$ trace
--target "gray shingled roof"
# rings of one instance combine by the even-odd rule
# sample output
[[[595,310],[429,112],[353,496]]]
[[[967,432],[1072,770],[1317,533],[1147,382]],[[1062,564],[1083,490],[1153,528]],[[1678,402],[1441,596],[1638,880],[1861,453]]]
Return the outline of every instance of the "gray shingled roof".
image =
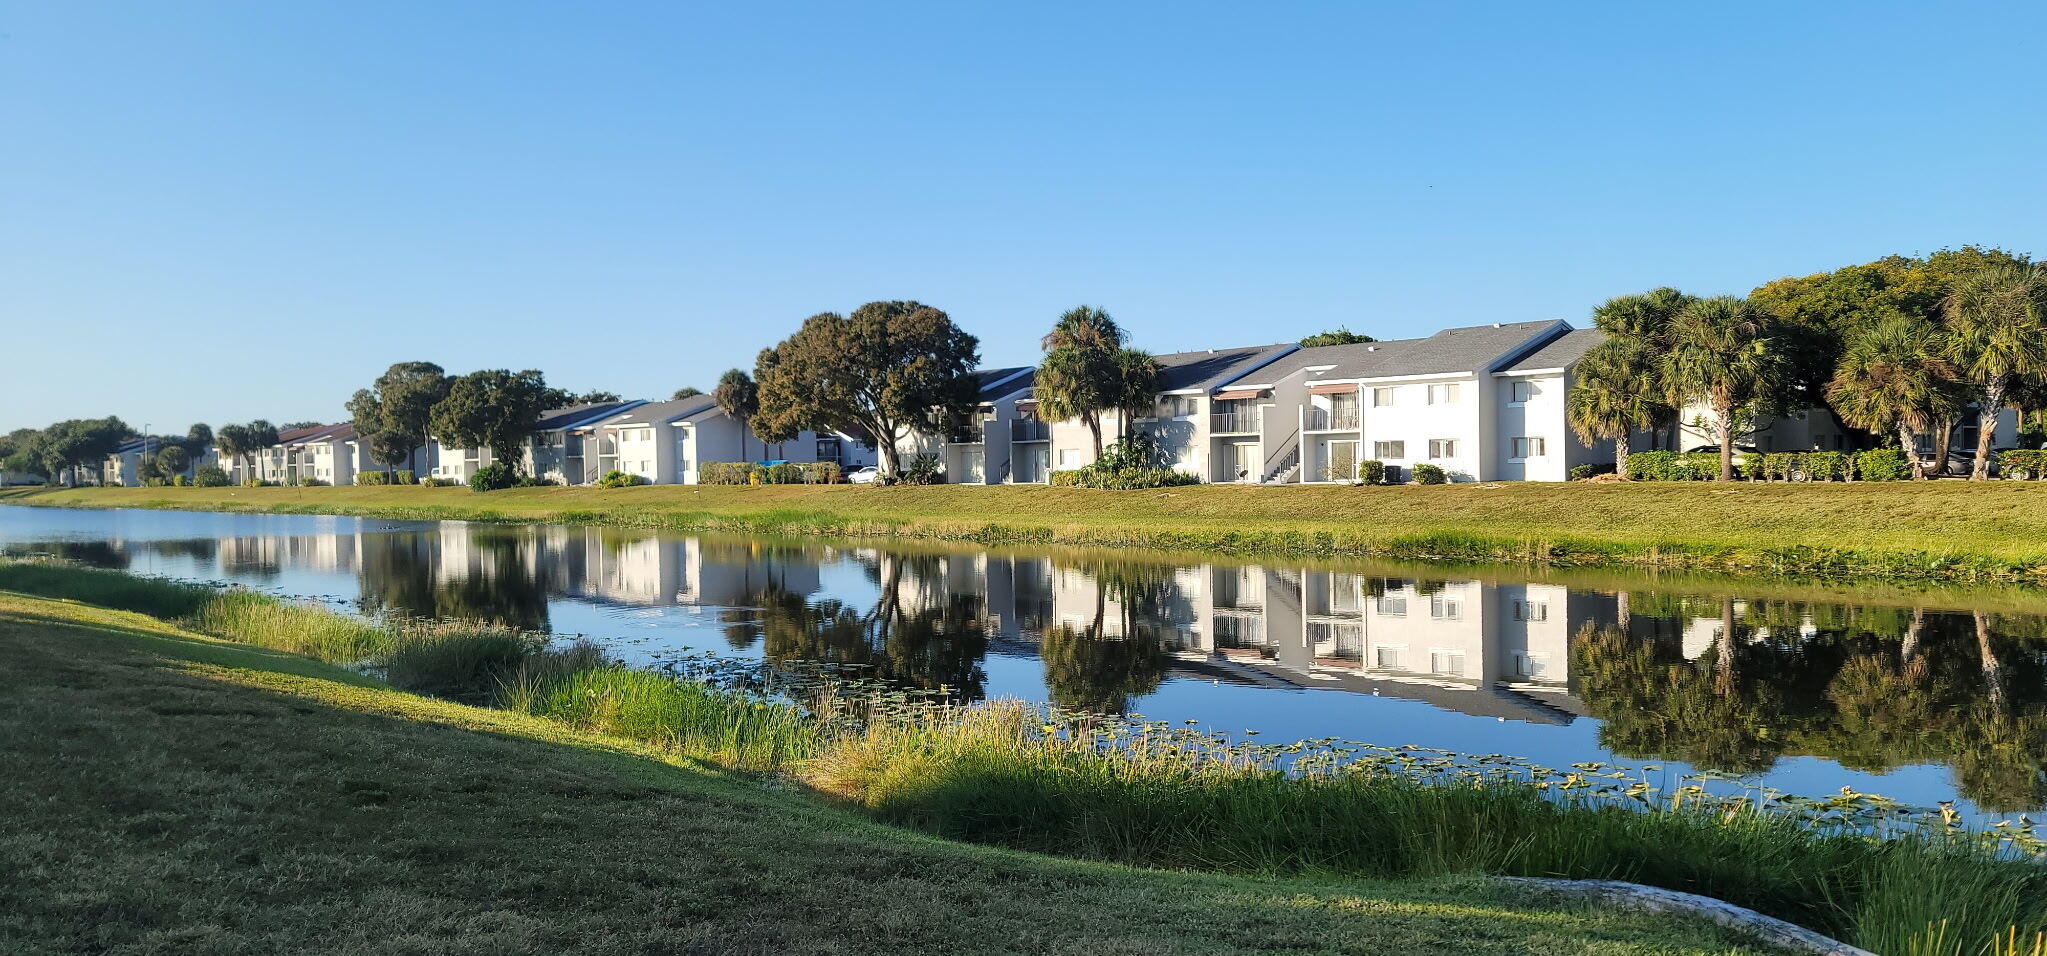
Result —
[[[1343,380],[1476,371],[1488,365],[1557,323],[1552,320],[1445,329],[1428,337],[1363,344],[1325,346],[1301,349],[1243,378],[1243,383],[1269,385],[1310,368],[1331,367],[1311,375],[1316,380]]]
[[[1279,355],[1296,348],[1290,343],[1163,354],[1155,356],[1161,369],[1160,392],[1169,392],[1197,388],[1205,390],[1237,378]]]
[[[1540,349],[1510,366],[1509,370],[1535,370],[1561,368],[1567,367],[1581,359],[1590,350],[1605,340],[1607,334],[1596,329],[1570,331],[1545,345]]]
[[[1021,390],[1032,388],[1035,382],[1035,368],[1029,366],[979,370],[972,373],[978,385],[978,400],[991,401]]]
[[[704,394],[681,399],[643,404],[607,422],[606,425],[637,425],[658,423],[688,418],[717,408],[714,396]]]
[[[570,427],[587,423],[592,420],[634,406],[633,401],[586,403],[545,411],[535,426],[540,430],[546,430]]]

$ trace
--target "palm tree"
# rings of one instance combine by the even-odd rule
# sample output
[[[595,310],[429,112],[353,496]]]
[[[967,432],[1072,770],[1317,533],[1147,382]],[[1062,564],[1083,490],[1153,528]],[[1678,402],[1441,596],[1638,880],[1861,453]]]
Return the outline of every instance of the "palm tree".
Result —
[[[1738,296],[1721,296],[1694,301],[1679,311],[1672,324],[1662,369],[1673,405],[1681,407],[1695,401],[1704,403],[1714,416],[1713,426],[1720,453],[1720,481],[1733,480],[1733,432],[1737,413],[1768,399],[1781,386],[1789,370],[1786,358],[1777,347],[1774,318]]]
[[[724,372],[712,393],[715,402],[724,413],[740,424],[741,459],[745,460],[747,436],[750,431],[750,421],[759,411],[758,390],[755,382],[744,370],[733,368]]]
[[[2047,265],[1996,263],[1962,275],[1942,305],[1949,333],[1948,356],[1974,385],[1978,419],[1978,437],[1972,480],[1987,480],[1996,423],[2016,385],[2047,372]],[[1936,451],[1945,459],[1945,447]]]
[[[1657,380],[1657,365],[1652,351],[1640,342],[1610,337],[1589,351],[1580,363],[1567,400],[1567,421],[1580,439],[1589,443],[1609,438],[1615,442],[1616,472],[1625,477],[1630,453],[1629,437],[1633,431],[1652,428],[1668,416],[1669,408],[1663,400],[1664,389]]]
[[[1591,316],[1594,326],[1607,334],[1609,341],[1618,341],[1636,350],[1634,357],[1649,363],[1643,376],[1646,381],[1661,390],[1661,367],[1651,359],[1666,352],[1673,323],[1678,313],[1699,299],[1668,286],[1646,292],[1615,297],[1595,308]],[[1658,398],[1650,403],[1650,421],[1643,427],[1653,429],[1671,428],[1670,445],[1676,447],[1677,410]]]
[[[1090,429],[1096,459],[1102,455],[1101,415],[1108,412],[1131,407],[1126,364],[1135,360],[1124,355],[1125,334],[1105,311],[1087,305],[1065,312],[1041,342],[1046,352],[1037,375],[1035,392],[1042,416],[1050,421],[1078,418]],[[1143,400],[1147,406],[1154,396],[1147,393]]]
[[[1929,427],[1955,394],[1955,369],[1942,355],[1942,335],[1932,323],[1895,311],[1850,336],[1835,374],[1826,388],[1827,401],[1844,420],[1856,427],[1880,434],[1893,432],[1898,436],[1915,480],[1924,477],[1924,467],[1916,451],[1917,435]]]

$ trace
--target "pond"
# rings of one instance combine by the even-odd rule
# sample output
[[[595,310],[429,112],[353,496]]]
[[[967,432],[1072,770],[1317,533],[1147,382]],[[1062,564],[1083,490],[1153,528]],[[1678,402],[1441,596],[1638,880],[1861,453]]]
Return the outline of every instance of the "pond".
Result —
[[[483,619],[593,639],[623,661],[652,665],[688,653],[858,665],[893,683],[973,700],[1008,696],[1179,722],[1276,741],[1328,737],[1523,757],[1551,767],[1592,760],[1718,771],[1789,792],[1821,796],[1846,786],[1925,806],[1952,799],[1975,821],[2047,808],[2047,596],[2037,591],[1929,591],[1646,576],[1546,574],[1523,568],[1454,569],[1302,560],[1256,563],[1131,552],[1038,551],[644,533],[600,528],[130,510],[100,511],[0,506],[0,551],[56,554],[96,565],[323,599],[374,613]]]

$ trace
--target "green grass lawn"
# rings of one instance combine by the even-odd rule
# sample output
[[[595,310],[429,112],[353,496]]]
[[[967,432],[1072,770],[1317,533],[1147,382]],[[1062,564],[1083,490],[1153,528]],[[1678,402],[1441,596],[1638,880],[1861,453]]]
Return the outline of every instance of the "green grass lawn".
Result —
[[[1718,953],[1743,951],[1737,938],[1687,920],[1612,913],[1471,878],[1386,883],[1258,880],[1148,871],[955,844],[880,826],[781,788],[525,716],[414,697],[300,656],[212,640],[139,615],[0,592],[0,831],[0,952],[563,952],[1231,952]]]
[[[1499,483],[1421,487],[1274,487],[1211,485],[1129,492],[1047,487],[649,486],[622,489],[536,488],[477,494],[462,488],[380,487],[0,490],[0,503],[323,513],[404,518],[587,522],[656,529],[911,536],[984,542],[1149,547],[1227,552],[1382,556],[1401,559],[1534,562],[1554,565],[1660,567],[1805,576],[1862,575],[1964,580],[2047,580],[2047,482],[1948,482],[1832,484],[1702,483]]]

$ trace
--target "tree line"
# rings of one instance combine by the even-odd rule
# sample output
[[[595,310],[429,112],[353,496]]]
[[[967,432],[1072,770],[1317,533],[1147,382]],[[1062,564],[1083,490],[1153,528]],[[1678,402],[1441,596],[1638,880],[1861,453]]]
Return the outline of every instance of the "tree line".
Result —
[[[1711,431],[1719,451],[1721,480],[1733,479],[1735,436],[1760,420],[1802,408],[1818,409],[1877,443],[1899,442],[1915,479],[1948,472],[1947,453],[1955,428],[1973,414],[1978,428],[1971,478],[1988,479],[1996,422],[2008,407],[2035,423],[2047,405],[2047,265],[2001,249],[1967,246],[1922,257],[1895,256],[1811,276],[1777,279],[1743,296],[1698,297],[1669,288],[1613,298],[1592,311],[1593,324],[1607,336],[1583,358],[1567,402],[1568,421],[1583,440],[1614,440],[1618,470],[1625,474],[1631,434],[1679,428],[1682,409],[1701,409],[1693,423]],[[1930,469],[1915,451],[1922,436],[1938,450]]]

